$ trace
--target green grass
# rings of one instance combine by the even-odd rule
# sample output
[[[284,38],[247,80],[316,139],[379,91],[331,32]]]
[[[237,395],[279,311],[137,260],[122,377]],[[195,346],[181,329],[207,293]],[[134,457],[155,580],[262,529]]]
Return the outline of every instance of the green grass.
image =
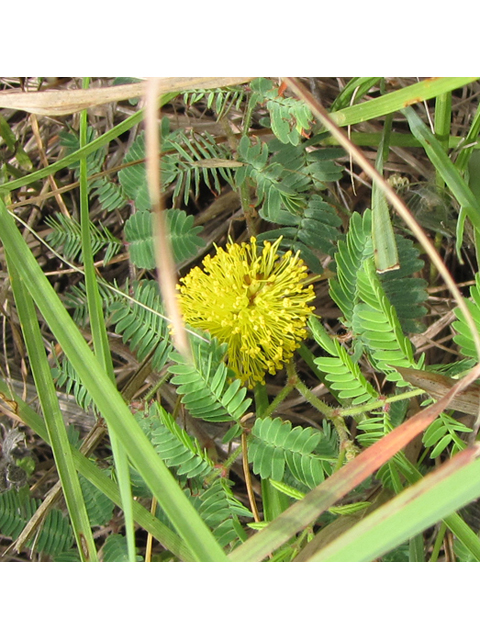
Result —
[[[342,325],[350,334],[344,347],[337,349],[333,322],[322,320],[285,370],[248,392],[251,404],[224,366],[226,351],[199,331],[189,333],[194,361],[186,364],[173,349],[169,325],[145,307],[122,303],[126,272],[143,286],[157,274],[137,267],[133,258],[118,280],[112,266],[94,262],[88,224],[101,220],[120,232],[132,209],[147,193],[144,161],[135,162],[127,180],[120,179],[124,207],[108,213],[90,188],[89,157],[104,147],[117,148],[117,169],[107,173],[114,182],[127,151],[115,141],[130,145],[145,114],[139,109],[116,125],[99,127],[99,136],[87,145],[87,127],[95,120],[86,110],[79,117],[78,150],[36,171],[14,123],[0,120],[0,134],[12,159],[4,165],[0,187],[0,235],[16,312],[8,316],[17,344],[24,344],[42,415],[10,391],[6,380],[0,380],[0,391],[35,436],[36,446],[50,447],[80,559],[89,562],[106,558],[151,559],[143,531],[153,538],[154,558],[206,562],[246,562],[303,560],[325,562],[364,562],[386,557],[407,542],[410,561],[440,561],[444,534],[449,529],[477,562],[480,558],[480,540],[459,511],[480,496],[478,445],[468,441],[468,428],[453,415],[447,432],[437,416],[447,411],[450,395],[461,405],[462,390],[456,387],[444,401],[421,410],[410,407],[411,417],[406,421],[407,403],[417,396],[394,368],[407,364],[423,369],[427,366],[404,327],[418,316],[404,316],[434,302],[427,300],[426,286],[439,287],[438,272],[428,261],[423,268],[416,247],[425,246],[423,236],[414,237],[416,244],[399,244],[398,234],[412,237],[392,215],[385,183],[398,159],[394,149],[401,147],[433,176],[435,188],[448,191],[457,230],[456,250],[468,266],[448,262],[454,278],[473,279],[480,235],[480,209],[474,161],[480,127],[479,111],[470,100],[469,126],[461,146],[452,153],[460,139],[453,124],[463,106],[458,99],[458,88],[474,96],[478,78],[433,78],[392,90],[377,78],[358,78],[336,92],[327,82],[322,122],[309,118],[292,92],[282,96],[273,81],[255,81],[249,89],[198,90],[188,101],[220,113],[248,127],[239,134],[219,123],[212,138],[202,137],[201,128],[179,132],[162,122],[163,170],[171,182],[164,188],[165,208],[184,207],[193,225],[204,224],[199,234],[211,247],[252,229],[271,241],[282,235],[282,250],[299,251],[310,268],[318,297],[331,310],[338,303]],[[83,262],[65,286],[47,269],[43,244],[39,250],[11,212],[20,208],[20,191],[37,198],[49,176],[66,188],[62,194],[73,214],[78,208]],[[70,362],[76,386],[88,393],[109,434],[103,445],[87,458],[67,433],[50,370],[52,346]],[[372,187],[364,189],[362,216],[352,216],[350,178],[337,169],[351,166],[332,151],[344,140],[335,125],[344,128],[367,122],[384,127],[383,133],[351,132],[351,140],[377,158]],[[115,522],[125,540],[113,537],[107,524],[91,526],[88,499],[81,493],[80,474],[115,504]],[[452,341],[445,352],[433,345],[426,359],[454,377],[475,365]],[[122,392],[127,349],[142,393],[128,405]],[[255,478],[248,449],[255,419],[268,416],[280,431],[255,438]],[[204,213],[223,200],[214,184],[233,184],[239,198],[232,210]],[[192,242],[182,255],[184,273],[203,259],[201,244]],[[478,344],[475,301],[464,309],[469,342]],[[440,230],[432,239],[440,258],[452,255],[450,238]],[[182,97],[172,92],[159,101],[169,115],[183,105]],[[73,163],[79,163],[78,195],[68,191]],[[366,379],[373,388],[371,400],[355,405]],[[73,283],[84,283],[85,301],[67,296]],[[418,105],[426,101],[434,116],[434,132]],[[414,456],[409,449],[428,428],[428,438]],[[316,474],[324,479],[312,490],[300,481]],[[327,402],[312,390],[320,379],[327,387]],[[337,269],[321,272],[327,250]],[[311,445],[289,421],[300,429],[313,426]],[[434,545],[427,546],[424,532],[434,526]],[[320,356],[330,358],[328,373],[319,370]],[[258,302],[262,285],[257,283],[249,303]],[[40,216],[35,227],[45,237],[45,222]],[[366,225],[365,207],[373,209],[372,224]],[[395,296],[398,291],[411,302],[405,308]],[[381,490],[382,501],[370,496],[371,488]],[[122,337],[123,360],[118,358],[118,336]],[[405,274],[391,271],[398,259]],[[243,219],[231,213],[243,205]],[[5,353],[13,353],[8,332]],[[172,377],[182,372],[182,387]],[[80,326],[80,316],[89,318],[86,327]],[[246,446],[233,451],[229,442]],[[176,291],[163,289],[164,299]],[[157,412],[153,397],[164,407]],[[292,399],[296,414],[287,409]],[[55,257],[63,249],[52,246]],[[454,297],[459,293],[447,282]]]

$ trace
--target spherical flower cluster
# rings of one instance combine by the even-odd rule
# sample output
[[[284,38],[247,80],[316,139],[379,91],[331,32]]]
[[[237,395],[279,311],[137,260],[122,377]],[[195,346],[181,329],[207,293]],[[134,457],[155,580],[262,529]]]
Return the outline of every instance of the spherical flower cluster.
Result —
[[[303,282],[307,275],[307,268],[298,253],[294,256],[290,250],[280,257],[277,253],[281,238],[272,244],[266,240],[260,253],[257,247],[256,238],[252,237],[249,243],[235,244],[228,242],[226,249],[218,248],[216,255],[203,259],[203,270],[195,266],[180,282],[180,303],[186,321],[191,327],[206,330],[222,343],[227,343],[228,364],[240,379],[251,388],[258,382],[263,383],[267,371],[272,374],[283,367],[306,336],[306,320],[313,310],[307,303],[313,300],[315,296],[312,284],[304,287]]]

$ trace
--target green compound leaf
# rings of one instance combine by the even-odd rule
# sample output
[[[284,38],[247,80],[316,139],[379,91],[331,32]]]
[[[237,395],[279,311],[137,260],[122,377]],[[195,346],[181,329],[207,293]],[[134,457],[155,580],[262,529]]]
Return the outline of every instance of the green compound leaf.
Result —
[[[193,131],[188,132],[180,130],[169,131],[169,119],[163,118],[161,126],[162,159],[161,168],[162,190],[174,184],[173,200],[183,196],[184,203],[188,204],[192,190],[196,198],[199,194],[200,186],[202,182],[212,191],[219,193],[221,189],[221,179],[233,186],[233,176],[231,167],[225,165],[225,159],[230,160],[231,150],[225,145],[218,144],[208,132],[197,133]],[[145,141],[143,131],[136,139],[125,157],[125,163],[133,163],[119,172],[119,181],[128,197],[135,201],[136,208],[141,211],[151,209],[145,166]]]
[[[275,241],[278,237],[283,236],[280,247],[295,252],[300,251],[302,257],[312,272],[320,274],[323,270],[319,258],[326,255],[332,255],[335,250],[340,234],[337,228],[342,223],[332,207],[324,201],[320,195],[315,194],[309,199],[305,208],[300,210],[295,213],[291,213],[281,206],[276,211],[268,210],[271,217],[267,218],[266,213],[263,209],[260,213],[264,218],[278,225],[279,228],[260,234],[257,239]]]
[[[463,312],[459,308],[455,308],[455,314],[457,319],[452,326],[457,333],[454,336],[454,340],[460,347],[461,353],[465,356],[473,359],[476,363],[478,356],[469,326],[466,322]],[[470,293],[471,299],[466,299],[465,302],[473,318],[478,330],[480,331],[480,275],[478,272],[475,277],[475,285],[470,287]]]
[[[170,469],[174,469],[177,476],[187,478],[198,478],[203,480],[212,473],[213,463],[201,448],[199,442],[190,436],[184,429],[180,428],[172,416],[156,403],[151,407],[148,417],[140,418],[140,424],[151,441],[160,457]]]
[[[47,236],[46,240],[54,249],[63,251],[63,254],[67,260],[77,260],[83,265],[83,258],[81,244],[81,228],[79,223],[72,218],[68,218],[57,212],[56,217],[48,216],[46,219],[47,224],[54,230]],[[105,250],[104,262],[105,264],[122,249],[123,244],[119,239],[114,237],[110,231],[100,223],[95,224],[90,221],[89,227],[89,231],[92,247],[92,254],[95,256],[100,250]]]
[[[209,528],[221,546],[231,549],[238,545],[241,541],[245,541],[247,536],[240,522],[239,517],[253,519],[252,513],[235,498],[231,488],[232,483],[225,478],[217,478],[205,489],[200,487],[193,490],[186,488],[185,493],[205,523]],[[161,510],[157,509],[157,516],[169,526],[172,526]]]
[[[81,560],[78,551],[75,549],[70,549],[59,554],[54,557],[54,562],[81,562]]]
[[[355,212],[351,216],[349,229],[345,239],[338,242],[338,250],[335,255],[337,278],[330,280],[330,294],[343,313],[345,325],[351,329],[357,305],[364,302],[377,308],[376,295],[368,292],[369,287],[364,286],[361,291],[362,266],[366,260],[373,256],[373,248],[371,240],[371,231],[372,219],[370,210],[366,210],[363,216]],[[378,275],[378,280],[390,303],[395,309],[402,330],[407,333],[422,331],[423,326],[419,319],[427,312],[422,303],[427,299],[426,280],[411,276],[422,268],[424,262],[418,258],[419,254],[411,240],[396,234],[395,239],[398,250],[400,269]]]
[[[224,478],[219,478],[213,462],[202,448],[197,440],[180,428],[171,415],[155,402],[144,415],[137,413],[136,419],[154,446],[158,454],[185,487],[185,492],[215,536],[222,547],[247,538],[237,518],[242,517],[252,518],[252,513],[234,497],[229,481]],[[141,492],[136,491],[136,495],[149,496],[150,494],[141,486]],[[169,520],[160,512],[162,519],[170,526]],[[136,480],[137,473],[131,475]]]
[[[374,268],[371,238],[371,212],[367,210],[362,218],[356,212],[352,216],[346,239],[339,242],[336,256],[337,278],[330,282],[331,296],[344,314],[344,323],[352,332],[355,355],[366,351],[376,368],[387,373],[387,380],[396,381],[401,387],[405,384],[393,366],[403,366],[419,368],[421,364],[415,364],[412,345],[405,334],[405,330],[419,329],[417,319],[426,312],[422,304],[426,296],[424,280],[409,277],[421,264],[410,240],[398,237],[399,254],[402,267],[399,271],[378,275]],[[352,379],[344,380],[342,372],[331,370],[331,375],[338,374],[337,386],[347,385],[346,392],[361,393],[358,384],[356,392]],[[397,305],[402,314],[402,323],[397,312]]]
[[[119,181],[122,186],[124,191],[128,198],[134,201],[138,210],[149,210],[151,206],[146,175],[145,160],[145,142],[143,131],[135,140],[131,146],[124,159],[125,164],[130,163],[132,164],[119,171],[118,176]]]
[[[221,118],[226,116],[231,109],[240,110],[247,93],[245,89],[240,87],[228,87],[226,88],[220,88],[205,90],[202,89],[198,90],[187,91],[182,94],[186,105],[192,105],[200,101],[205,102],[208,109],[214,109],[218,121]]]
[[[203,239],[198,234],[203,230],[201,226],[194,227],[194,216],[188,215],[182,210],[170,209],[165,212],[168,231],[168,238],[172,248],[175,262],[180,263],[197,255],[206,245]],[[131,262],[139,268],[152,269],[156,267],[152,229],[152,213],[148,211],[140,211],[130,216],[125,225],[125,237],[129,245]]]
[[[418,333],[424,331],[425,327],[421,319],[426,313],[426,307],[422,304],[428,299],[427,281],[422,278],[412,276],[424,267],[424,261],[419,258],[419,252],[412,240],[396,234],[395,239],[399,257],[400,269],[380,274],[379,279],[390,302],[395,309],[402,328],[405,333]]]
[[[358,365],[348,353],[342,344],[337,340],[332,339],[327,333],[319,321],[312,315],[308,322],[316,343],[329,353],[331,357],[318,357],[314,361],[321,371],[326,372],[326,378],[331,388],[337,391],[339,399],[349,400],[353,405],[360,404],[377,398],[378,394],[373,387],[364,377]]]
[[[188,482],[188,486],[199,490],[212,474],[214,464],[208,456],[207,452],[202,449],[197,439],[190,436],[184,429],[180,428],[171,415],[155,402],[144,410],[136,413],[135,418],[145,434],[153,445],[158,455],[183,486]],[[151,498],[151,492],[135,468],[131,468],[131,474],[134,496]],[[166,523],[170,521],[163,516]]]
[[[342,169],[334,164],[333,160],[341,155],[338,150],[326,149],[306,151],[312,147],[309,141],[296,147],[291,144],[283,144],[276,140],[267,144],[260,142],[253,142],[246,136],[241,139],[238,149],[238,158],[245,164],[236,171],[236,181],[238,186],[242,186],[245,181],[255,187],[257,194],[257,207],[262,218],[280,226],[265,233],[258,238],[273,240],[281,236],[285,237],[282,246],[295,251],[300,250],[303,258],[312,271],[319,273],[323,270],[318,257],[333,254],[336,242],[340,234],[337,228],[342,224],[334,209],[323,200],[319,194],[312,193],[326,188],[326,182],[337,180],[342,176]]]
[[[113,502],[103,493],[82,476],[79,477],[80,484],[84,498],[88,516],[92,526],[104,526],[112,519],[115,506]]]
[[[65,292],[64,301],[66,308],[73,311],[73,319],[78,326],[84,327],[88,324],[89,318],[89,314],[86,290],[84,281],[80,281],[77,285],[73,285]],[[99,292],[101,297],[104,310],[114,302],[118,300],[121,294],[103,285],[102,280],[98,280]],[[128,290],[128,280],[124,285]]]
[[[137,356],[140,361],[153,352],[152,366],[159,371],[167,361],[173,348],[170,341],[168,326],[161,301],[157,283],[145,280],[141,282],[133,284],[133,296],[140,304],[134,304],[129,300],[122,296],[110,305],[108,310],[112,314],[111,322],[115,327],[115,331],[122,335],[122,339]]]
[[[240,188],[246,180],[254,185],[257,191],[257,206],[263,205],[264,214],[266,218],[272,215],[283,205],[288,211],[295,213],[303,206],[305,199],[294,189],[283,182],[285,171],[283,166],[276,161],[268,165],[269,148],[265,143],[258,141],[254,143],[245,135],[239,143],[238,152],[239,160],[245,164],[236,171],[236,183]]]
[[[425,447],[434,447],[429,457],[434,458],[438,457],[447,446],[453,445],[451,455],[453,455],[459,451],[463,450],[468,444],[461,438],[461,433],[469,433],[473,430],[447,414],[443,413],[427,428],[423,436],[423,443]]]
[[[125,537],[119,534],[113,534],[108,537],[103,548],[103,562],[128,562],[129,558],[127,546],[127,541]],[[136,562],[142,562],[143,560],[142,556],[136,555]]]
[[[88,188],[90,196],[97,197],[103,209],[109,212],[122,207],[126,204],[126,196],[121,185],[114,182],[108,176],[102,176],[88,182]],[[91,176],[102,171],[108,148],[104,146],[93,153],[87,156],[87,175]],[[79,138],[77,134],[72,132],[61,132],[59,135],[60,143],[67,151],[67,155],[75,152],[80,149]],[[88,127],[87,132],[87,144],[93,141],[98,137],[96,132],[92,127]],[[79,177],[79,162],[77,161],[71,165],[75,170],[75,176],[78,181]]]
[[[231,372],[222,361],[226,348],[224,344],[219,349],[217,341],[212,341],[211,346],[204,343],[199,343],[195,346],[193,362],[186,362],[179,354],[173,353],[171,358],[178,363],[169,367],[169,371],[174,374],[171,382],[178,386],[177,392],[182,396],[182,402],[192,416],[211,422],[222,422],[239,421],[251,403],[251,399],[245,398],[247,390],[238,379],[231,382]]]
[[[310,488],[314,487],[324,480],[325,474],[322,458],[315,452],[324,437],[321,432],[310,427],[304,428],[300,426],[293,428],[290,422],[285,422],[278,418],[265,418],[256,420],[249,439],[248,458],[253,465],[253,472],[259,475],[263,479],[269,478],[281,482],[285,475],[287,467],[295,479]]]
[[[230,487],[230,482],[223,478],[217,478],[208,489],[201,494],[196,502],[198,507],[199,514],[212,531],[219,543],[223,547],[245,540],[247,537],[239,521],[239,517],[253,518],[252,513],[242,505],[240,501],[236,499]]]
[[[250,101],[250,109],[258,103],[264,103],[270,115],[272,129],[276,137],[284,143],[290,143],[296,146],[300,141],[302,130],[307,131],[313,122],[313,117],[310,111],[303,102],[295,98],[279,95],[278,89],[273,87],[273,82],[264,78],[258,78],[251,82],[252,95]]]
[[[13,489],[0,495],[0,534],[16,540],[40,505],[42,501],[22,495]],[[68,519],[59,509],[52,509],[48,514],[41,528],[39,535],[27,542],[27,546],[32,547],[35,543],[35,551],[54,556],[71,548],[74,543],[73,533]]]
[[[221,179],[233,186],[234,182],[231,164],[231,151],[228,146],[217,143],[214,137],[207,132],[198,133],[192,130],[188,132],[178,130],[165,136],[162,148],[163,153],[162,162],[162,179],[164,188],[171,184],[175,184],[173,196],[174,201],[183,194],[183,201],[187,206],[192,191],[195,198],[199,198],[202,181],[213,193],[219,194],[221,190]]]
[[[339,241],[338,248],[335,258],[337,270],[337,279],[330,279],[330,295],[342,312],[346,326],[350,327],[358,297],[358,287],[357,282],[360,269],[365,259],[373,254],[373,249],[371,243],[371,213],[368,209],[363,216],[355,212],[351,215],[349,230],[344,241]]]
[[[338,181],[343,177],[343,167],[335,163],[336,160],[345,156],[345,152],[337,148],[314,148],[325,139],[326,134],[320,134],[296,146],[289,144],[283,144],[278,140],[268,141],[268,149],[271,156],[271,162],[281,165],[284,169],[282,176],[282,182],[287,186],[299,192],[309,192],[313,190],[324,190],[328,187],[326,183]]]
[[[87,412],[92,408],[96,412],[96,408],[93,404],[93,399],[81,381],[75,370],[69,361],[65,357],[61,361],[57,361],[56,367],[52,369],[52,374],[56,387],[60,389],[64,388],[67,394],[73,394],[76,402],[83,410]]]
[[[405,385],[399,373],[391,367],[395,366],[418,367],[415,361],[412,344],[404,334],[399,322],[395,309],[391,304],[384,291],[374,268],[373,259],[363,262],[363,268],[358,275],[358,288],[360,296],[365,302],[359,303],[356,307],[352,325],[355,334],[361,341],[378,369],[386,372],[388,380],[396,381],[399,386]]]
[[[70,131],[61,131],[59,134],[59,140],[61,145],[66,151],[66,155],[68,156],[80,149],[79,137],[76,132]],[[87,156],[87,171],[88,175],[101,171],[108,149],[107,147],[102,147]],[[90,143],[97,138],[97,133],[93,127],[88,127],[87,132],[87,144]],[[80,162],[76,161],[68,165],[75,169],[77,177],[78,179]]]

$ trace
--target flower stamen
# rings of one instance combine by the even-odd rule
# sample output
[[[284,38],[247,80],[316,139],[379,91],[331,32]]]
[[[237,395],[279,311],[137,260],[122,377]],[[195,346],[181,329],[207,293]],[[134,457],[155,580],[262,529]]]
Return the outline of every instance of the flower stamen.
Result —
[[[267,372],[273,374],[287,363],[306,335],[306,321],[314,308],[306,304],[316,297],[312,285],[304,286],[303,282],[307,276],[307,269],[298,252],[294,256],[290,250],[280,257],[277,253],[281,238],[272,244],[266,240],[260,253],[257,248],[256,238],[252,237],[249,243],[235,244],[228,242],[226,250],[216,247],[217,255],[205,257],[202,268],[194,267],[180,282],[180,302],[187,324],[208,331],[221,342],[227,343],[229,365],[240,379],[251,388],[257,382],[263,383]]]

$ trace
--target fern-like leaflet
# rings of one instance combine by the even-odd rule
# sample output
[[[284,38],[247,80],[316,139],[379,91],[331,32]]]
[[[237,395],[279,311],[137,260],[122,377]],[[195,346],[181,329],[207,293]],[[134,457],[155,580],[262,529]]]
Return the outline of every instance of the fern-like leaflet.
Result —
[[[339,152],[326,149],[307,151],[307,142],[296,147],[291,144],[283,144],[276,140],[269,143],[253,143],[246,135],[241,139],[238,149],[238,157],[245,164],[238,168],[235,175],[237,185],[240,187],[245,183],[251,184],[256,189],[259,215],[267,221],[278,225],[277,229],[270,230],[260,235],[259,238],[273,240],[283,235],[282,247],[295,251],[300,250],[303,258],[313,272],[321,273],[322,269],[319,259],[320,255],[332,255],[340,234],[337,229],[342,222],[332,207],[326,203],[318,193],[311,193],[325,188],[325,181],[338,180],[341,176],[341,169],[332,163],[332,157]]]
[[[372,219],[370,210],[366,210],[362,216],[355,212],[351,215],[349,229],[344,240],[340,240],[335,258],[337,277],[330,281],[330,295],[342,312],[344,324],[351,330],[356,305],[363,301],[369,304],[369,300],[364,300],[359,289],[363,263],[374,255],[371,239],[371,231]],[[413,273],[421,268],[423,263],[418,258],[418,250],[414,248],[411,241],[400,236],[395,235],[401,265],[399,270],[377,275],[378,279],[391,304],[395,307],[401,327],[406,332],[423,330],[418,320],[426,311],[422,303],[427,297],[425,281],[419,278],[411,277]],[[363,295],[368,295],[368,287],[363,286]]]
[[[343,314],[343,323],[350,329],[355,306],[358,300],[358,274],[365,259],[373,254],[370,240],[371,216],[369,212],[365,212],[363,217],[355,212],[351,215],[348,233],[344,240],[339,242],[335,259],[337,271],[337,278],[330,281],[330,295]]]
[[[288,97],[279,94],[278,89],[274,88],[272,81],[264,78],[258,78],[252,81],[250,85],[252,92],[249,103],[249,110],[252,110],[258,104],[264,104],[269,113],[271,126],[275,135],[281,142],[296,145],[299,143],[301,133],[309,129],[313,121],[312,114],[306,105],[301,101],[296,98]]]
[[[338,392],[339,399],[349,400],[354,405],[363,403],[378,397],[377,393],[370,383],[364,377],[358,365],[348,353],[340,342],[331,338],[317,319],[313,315],[309,320],[309,326],[315,340],[330,356],[317,357],[314,361],[321,371],[325,372],[327,381],[331,384],[331,388]]]
[[[171,359],[178,363],[169,367],[169,371],[175,375],[170,382],[178,386],[177,392],[182,396],[181,400],[190,414],[194,417],[211,422],[238,422],[251,404],[251,399],[245,397],[247,392],[246,388],[241,386],[240,380],[232,380],[232,374],[222,360],[225,354],[226,345],[218,345],[217,341],[213,340],[210,344],[198,341],[193,342],[194,357],[191,362],[185,360],[180,354],[172,353]]]
[[[425,327],[421,320],[427,310],[423,304],[428,299],[427,283],[423,278],[414,277],[414,274],[423,268],[424,262],[419,257],[419,252],[411,240],[396,233],[395,238],[401,268],[379,274],[379,279],[389,301],[395,309],[402,329],[406,333],[416,333],[424,331]]]
[[[104,562],[129,562],[129,557],[126,538],[120,534],[113,534],[108,537],[102,549]],[[142,562],[143,560],[142,556],[136,555],[136,562]]]
[[[439,456],[448,447],[452,445],[451,456],[466,448],[467,444],[459,434],[464,433],[469,433],[473,430],[446,413],[442,413],[438,418],[431,423],[425,432],[422,440],[425,447],[433,447],[429,457],[433,459]]]
[[[401,261],[405,256],[405,262],[402,273],[392,276],[386,274],[378,275],[375,271],[373,263],[373,250],[371,240],[371,213],[368,209],[362,217],[355,213],[351,217],[349,230],[344,241],[339,242],[336,256],[337,278],[330,281],[331,298],[337,303],[344,315],[343,322],[352,331],[355,353],[366,351],[376,367],[387,374],[387,379],[395,381],[400,385],[404,384],[399,375],[392,366],[422,367],[421,362],[415,363],[412,345],[405,335],[405,328],[413,328],[412,322],[426,311],[421,303],[425,300],[425,282],[417,278],[411,278],[412,270],[418,268],[421,264],[414,252],[410,241],[399,239],[399,254]],[[389,296],[397,303],[402,315],[403,325]],[[399,289],[404,294],[400,298],[395,291]]]
[[[58,360],[55,368],[52,369],[52,374],[57,388],[64,388],[67,394],[73,394],[77,404],[87,413],[91,408],[96,412],[96,407],[90,394],[82,383],[70,362],[66,357],[61,360]]]
[[[185,487],[185,492],[223,547],[246,538],[238,518],[243,517],[251,518],[252,514],[234,497],[228,480],[219,477],[213,462],[201,447],[197,440],[181,429],[171,415],[155,402],[144,415],[137,414],[137,419],[154,446],[159,456]],[[137,495],[146,495],[141,488],[135,491]],[[160,512],[162,519],[169,524],[163,512]],[[132,477],[137,481],[137,476],[133,473]]]
[[[263,479],[268,478],[278,481],[284,480],[286,468],[290,471],[294,478],[305,486],[313,488],[325,479],[325,461],[333,461],[333,457],[321,455],[317,450],[323,439],[323,433],[310,427],[292,427],[291,423],[283,421],[279,418],[265,418],[256,420],[248,442],[248,459],[253,465],[253,471]]]
[[[197,133],[193,131],[188,134],[179,130],[174,135],[170,135],[165,141],[162,171],[164,187],[166,187],[171,183],[176,183],[173,195],[174,199],[183,194],[184,204],[188,204],[192,188],[196,199],[199,195],[201,180],[213,192],[220,193],[221,189],[220,176],[233,187],[233,179],[232,172],[225,160],[230,158],[231,153],[228,147],[217,143],[212,135],[207,132]]]
[[[168,238],[172,248],[174,259],[177,264],[190,259],[197,255],[199,251],[205,247],[205,241],[198,235],[204,228],[200,226],[194,227],[194,216],[188,215],[182,210],[170,209],[165,212],[168,231]],[[152,269],[156,266],[152,228],[152,213],[148,211],[140,211],[130,216],[125,225],[125,237],[129,247],[131,262],[140,268]]]
[[[46,240],[56,250],[62,249],[64,257],[68,260],[77,260],[83,264],[81,237],[81,228],[79,222],[71,218],[67,218],[57,212],[56,217],[48,216],[45,221],[54,230],[46,236]],[[105,250],[104,260],[104,264],[110,261],[123,247],[123,243],[110,232],[105,226],[100,223],[95,224],[90,220],[89,227],[89,231],[91,240],[92,250],[94,257],[100,250]]]
[[[399,452],[386,463],[380,467],[376,475],[384,487],[388,487],[398,493],[403,489],[402,475],[411,479],[411,469],[413,465],[406,458],[404,452]],[[391,418],[388,413],[383,412],[380,414],[371,416],[360,422],[357,426],[359,432],[357,435],[357,441],[365,447],[370,446],[379,440],[392,430],[396,424],[392,424]]]
[[[103,209],[109,212],[122,207],[126,204],[126,199],[125,194],[121,186],[105,176],[101,176],[89,181],[88,186],[91,195],[97,197]],[[101,173],[108,149],[103,147],[87,156],[87,175],[90,176]],[[61,132],[59,136],[61,145],[66,149],[68,154],[75,152],[80,148],[78,135],[72,132]],[[88,127],[87,132],[87,143],[91,142],[97,137],[97,133],[92,127]],[[76,180],[79,176],[79,163],[77,162],[72,165],[75,169]]]
[[[171,344],[167,321],[165,317],[157,283],[153,281],[144,281],[133,283],[132,299],[123,295],[114,293],[104,287],[100,287],[109,322],[114,326],[116,332],[122,336],[123,341],[136,355],[140,362],[151,355],[153,368],[159,371],[163,368],[169,359],[173,348]],[[65,387],[67,394],[72,392],[78,405],[87,411],[93,404],[92,398],[80,381],[70,362],[65,359],[57,363],[53,373],[58,387]],[[74,301],[76,316],[80,321],[85,318],[86,312],[84,287],[79,285],[71,294],[69,301]]]
[[[358,283],[359,295],[365,302],[357,304],[354,314],[352,325],[354,333],[361,341],[378,369],[387,373],[387,379],[394,381],[400,386],[405,385],[401,375],[392,367],[403,366],[416,368],[420,365],[415,362],[412,344],[404,334],[399,322],[395,309],[389,301],[382,287],[374,268],[373,258],[363,262],[363,268],[358,275]]]
[[[41,504],[41,500],[36,499],[25,496],[13,489],[0,495],[0,534],[16,540],[30,519],[35,513]],[[54,556],[71,548],[74,542],[73,533],[68,518],[58,509],[51,509],[45,519],[38,536],[26,543],[29,548],[35,544],[35,551]]]
[[[188,106],[195,104],[201,101],[204,102],[207,109],[213,109],[218,120],[223,117],[226,117],[232,108],[239,110],[245,98],[246,93],[245,89],[238,87],[230,87],[226,88],[218,88],[211,90],[199,90],[187,91],[183,93],[184,102]]]
[[[269,150],[267,144],[262,142],[252,143],[248,136],[243,136],[238,147],[239,159],[245,164],[236,171],[236,184],[241,187],[246,180],[255,186],[257,193],[257,206],[263,205],[262,213],[266,219],[276,213],[282,204],[291,213],[297,213],[305,203],[305,198],[293,188],[283,183],[284,167],[278,162],[269,163]]]
[[[64,298],[65,306],[69,309],[73,311],[73,318],[76,324],[80,326],[86,326],[88,319],[88,306],[85,282],[81,281],[76,285],[71,286],[65,294]],[[99,287],[99,291],[102,301],[104,310],[118,300],[121,294],[109,287],[103,286],[103,282],[100,278],[98,281]],[[128,280],[125,286],[128,289]]]
[[[134,201],[137,211],[150,210],[151,206],[146,175],[145,160],[145,140],[143,132],[138,135],[125,156],[124,163],[128,165],[119,171],[118,176],[119,182],[128,198]],[[162,139],[164,128],[162,125]]]
[[[201,448],[197,440],[192,438],[185,430],[181,429],[171,415],[160,406],[155,404],[150,411],[150,433],[146,432],[159,456],[170,469],[174,469],[176,474],[180,478],[197,478],[202,482],[212,473],[213,463],[208,456]]]
[[[247,537],[239,521],[239,517],[252,518],[252,513],[246,508],[241,503],[234,495],[230,487],[231,483],[224,478],[217,478],[206,491],[200,494],[198,498],[193,504],[197,504],[198,511],[201,517],[210,528],[222,547],[245,540]]]
[[[261,216],[280,227],[259,234],[259,240],[268,240],[273,241],[282,235],[283,239],[280,246],[285,250],[300,251],[302,258],[313,273],[321,273],[323,269],[320,261],[320,257],[333,254],[340,235],[338,228],[341,222],[334,210],[329,204],[325,203],[320,195],[313,194],[305,204],[305,208],[301,208],[294,214],[281,205],[276,211],[269,210],[267,218],[266,210],[261,209]]]
[[[453,340],[459,345],[461,353],[468,358],[472,358],[476,363],[478,360],[478,355],[472,335],[471,330],[466,321],[462,310],[456,307],[455,312],[457,319],[452,325],[456,333]],[[480,273],[477,272],[474,285],[470,287],[470,299],[465,300],[466,305],[472,316],[477,329],[480,333]]]
[[[169,358],[172,351],[168,328],[163,309],[157,283],[145,280],[138,283],[133,283],[133,296],[141,305],[134,303],[122,296],[110,305],[108,309],[112,315],[110,321],[115,327],[115,331],[122,335],[123,342],[129,344],[129,348],[134,352],[140,361],[152,354],[152,365],[156,370],[161,370]],[[159,312],[153,314],[152,310]]]
[[[188,204],[192,188],[198,198],[201,181],[211,190],[219,193],[221,189],[220,177],[233,187],[232,169],[227,164],[231,154],[229,149],[224,145],[218,144],[212,136],[206,132],[200,134],[193,132],[188,133],[181,130],[170,132],[168,119],[164,118],[162,122],[162,188],[166,189],[169,185],[174,185],[173,198],[183,196],[184,203]],[[132,163],[119,172],[119,180],[127,196],[135,201],[136,208],[142,211],[151,209],[144,162],[145,158],[145,145],[144,134],[140,133],[124,158],[126,163]]]
[[[336,148],[315,148],[325,139],[325,134],[321,134],[295,145],[289,143],[285,144],[278,140],[272,140],[267,143],[272,163],[277,163],[283,166],[285,170],[282,179],[283,183],[298,192],[308,194],[312,191],[321,191],[326,189],[329,182],[334,182],[342,179],[343,171],[341,166],[335,164],[335,160],[344,156],[344,152]]]
[[[89,520],[92,526],[104,526],[112,519],[115,506],[113,502],[102,492],[85,478],[80,476],[80,484],[86,507]]]

